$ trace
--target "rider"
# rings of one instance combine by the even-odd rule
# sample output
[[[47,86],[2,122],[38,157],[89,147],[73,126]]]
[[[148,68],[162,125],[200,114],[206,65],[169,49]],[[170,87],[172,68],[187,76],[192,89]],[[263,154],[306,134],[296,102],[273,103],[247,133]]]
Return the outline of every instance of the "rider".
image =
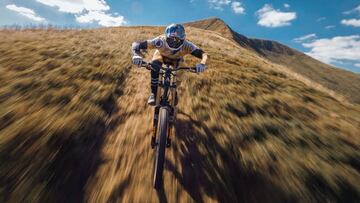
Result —
[[[185,31],[184,27],[180,24],[172,24],[165,28],[165,34],[157,37],[153,39],[140,42],[134,42],[132,45],[132,54],[133,52],[132,62],[140,68],[144,60],[141,55],[141,50],[152,49],[156,49],[152,59],[153,69],[160,66],[164,63],[169,64],[176,66],[183,62],[183,57],[188,54],[190,54],[196,57],[201,59],[201,62],[196,65],[196,72],[198,73],[203,72],[206,68],[207,54],[191,42],[185,39],[186,38]],[[148,99],[148,105],[155,105],[155,100],[157,89],[158,84],[159,72],[157,71],[151,70],[151,93]]]

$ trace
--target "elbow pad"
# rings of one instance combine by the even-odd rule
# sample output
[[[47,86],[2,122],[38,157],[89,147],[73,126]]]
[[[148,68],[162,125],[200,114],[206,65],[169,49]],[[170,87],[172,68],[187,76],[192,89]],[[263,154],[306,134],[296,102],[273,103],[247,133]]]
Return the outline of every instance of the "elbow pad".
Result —
[[[132,51],[134,55],[140,55],[141,52],[140,51],[144,49],[147,49],[147,41],[142,41],[144,42],[133,42],[132,45]]]
[[[195,50],[190,54],[198,58],[202,59],[202,54],[203,56],[204,51],[200,49],[197,49]]]

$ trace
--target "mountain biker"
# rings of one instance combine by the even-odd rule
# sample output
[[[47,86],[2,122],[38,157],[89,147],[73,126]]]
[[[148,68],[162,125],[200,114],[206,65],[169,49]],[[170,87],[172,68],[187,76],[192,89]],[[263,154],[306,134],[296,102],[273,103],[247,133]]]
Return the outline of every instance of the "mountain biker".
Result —
[[[170,64],[174,66],[178,65],[183,62],[183,57],[188,54],[190,54],[202,60],[196,66],[196,72],[199,73],[205,71],[206,68],[207,54],[191,42],[186,39],[185,31],[184,27],[180,24],[172,24],[166,27],[164,35],[161,35],[153,39],[148,40],[139,42],[134,42],[132,45],[132,54],[133,52],[132,62],[140,68],[144,60],[141,55],[141,50],[152,49],[156,49],[156,50],[152,58],[153,69],[157,70],[156,69],[164,63],[166,64]],[[148,105],[155,105],[155,99],[157,91],[159,72],[157,71],[151,70],[151,93],[148,99]]]

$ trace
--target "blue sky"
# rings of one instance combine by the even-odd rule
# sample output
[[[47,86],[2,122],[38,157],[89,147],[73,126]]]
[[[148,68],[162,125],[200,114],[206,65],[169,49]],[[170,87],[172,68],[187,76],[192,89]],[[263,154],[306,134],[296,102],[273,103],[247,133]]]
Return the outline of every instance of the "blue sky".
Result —
[[[186,22],[211,17],[220,17],[236,31],[249,37],[275,40],[308,54],[326,63],[355,72],[360,73],[360,0],[354,0],[260,0],[157,0],[151,1],[145,0],[13,0],[0,0],[0,26],[16,24],[26,25],[31,24],[52,24],[60,26],[70,26],[93,27],[129,25],[164,25],[175,22]]]

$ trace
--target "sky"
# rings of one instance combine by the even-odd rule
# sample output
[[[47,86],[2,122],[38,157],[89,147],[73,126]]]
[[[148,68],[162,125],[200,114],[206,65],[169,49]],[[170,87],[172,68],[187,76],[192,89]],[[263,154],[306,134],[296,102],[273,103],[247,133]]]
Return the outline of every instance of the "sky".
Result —
[[[122,0],[0,0],[0,26],[13,25],[28,25],[49,24],[67,27],[85,27],[83,28],[118,26],[149,25],[164,25],[192,21],[212,17],[218,17],[222,19],[237,32],[248,37],[273,40],[277,41],[303,52],[325,63],[333,65],[360,74],[360,0],[247,0]]]

